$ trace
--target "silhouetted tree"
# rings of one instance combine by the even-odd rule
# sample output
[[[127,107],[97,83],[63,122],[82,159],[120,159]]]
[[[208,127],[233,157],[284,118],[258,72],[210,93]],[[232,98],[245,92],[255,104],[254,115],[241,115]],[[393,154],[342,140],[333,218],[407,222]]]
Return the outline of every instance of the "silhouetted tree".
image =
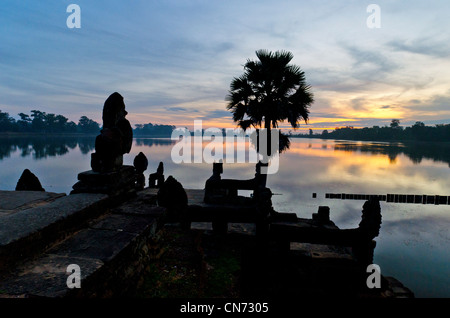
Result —
[[[400,128],[400,120],[398,119],[392,119],[390,126],[390,127],[395,129]]]
[[[90,119],[86,116],[81,116],[79,120],[79,122],[77,126],[79,132],[88,133],[98,133],[100,129],[100,127],[99,123],[95,122],[94,120]]]
[[[26,132],[30,130],[31,128],[31,124],[32,120],[29,115],[23,113],[19,113],[20,120],[17,121],[19,131]]]
[[[69,132],[76,132],[77,130],[77,125],[72,121],[71,121],[66,124],[66,131]]]
[[[33,118],[31,123],[32,129],[32,130],[36,132],[40,132],[44,131],[45,127],[45,117],[46,113],[38,110],[31,110],[31,117]]]
[[[425,138],[425,129],[426,131],[425,125],[423,122],[417,121],[411,128],[412,137],[417,140],[424,140]]]
[[[294,129],[298,127],[301,120],[308,121],[309,115],[309,107],[314,101],[310,86],[306,83],[304,72],[296,65],[289,64],[293,58],[293,53],[284,51],[270,52],[266,50],[256,50],[257,61],[248,60],[244,66],[244,74],[232,80],[227,98],[228,102],[227,109],[232,112],[234,121],[244,130],[252,126],[256,128],[264,126],[267,130],[268,147],[270,151],[270,134],[271,128],[277,128],[280,121],[287,120]],[[280,151],[289,148],[289,138],[283,135],[280,139]]]
[[[169,137],[171,136],[173,131],[176,127],[172,125],[164,125],[148,123],[149,124],[136,124],[135,127],[136,127],[133,131],[134,135],[139,136],[152,136],[165,137]]]
[[[4,113],[0,111],[0,131],[4,132],[8,131],[21,132],[56,133],[71,132],[76,132],[77,128],[77,125],[66,117],[62,115],[58,115],[51,113],[47,113],[37,110],[31,110],[31,116],[24,113],[18,113],[20,119],[16,121],[13,117],[9,117],[8,113]]]
[[[0,109],[0,131],[4,132],[9,131],[13,131],[15,127],[15,119],[9,116],[9,113],[3,112]]]
[[[56,115],[54,122],[54,129],[58,132],[63,132],[67,130],[68,118],[62,115]]]

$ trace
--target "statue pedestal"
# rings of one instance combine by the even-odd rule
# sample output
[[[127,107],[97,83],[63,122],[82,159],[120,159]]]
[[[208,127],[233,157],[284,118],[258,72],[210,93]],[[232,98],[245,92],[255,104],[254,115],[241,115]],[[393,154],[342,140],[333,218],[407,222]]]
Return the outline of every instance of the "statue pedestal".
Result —
[[[132,166],[128,166],[124,165],[117,170],[105,173],[95,172],[92,170],[86,171],[78,174],[78,182],[73,187],[71,194],[82,193],[101,193],[111,195],[118,195],[130,192],[131,191],[135,191],[136,178],[135,173],[135,168]]]

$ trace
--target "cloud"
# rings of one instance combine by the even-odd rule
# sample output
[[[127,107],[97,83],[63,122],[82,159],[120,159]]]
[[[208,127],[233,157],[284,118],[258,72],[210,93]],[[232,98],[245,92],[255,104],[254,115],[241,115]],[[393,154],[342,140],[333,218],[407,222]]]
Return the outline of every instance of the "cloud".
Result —
[[[441,41],[437,42],[428,38],[420,38],[413,40],[393,40],[388,42],[387,46],[395,51],[399,51],[411,53],[424,55],[437,58],[446,58],[450,57],[450,51],[449,38],[445,41]]]
[[[317,118],[334,118],[336,119],[347,118],[347,117],[340,113],[335,112],[331,111],[327,112],[318,112],[314,111],[312,115]]]
[[[445,111],[450,112],[450,92],[446,95],[439,95],[434,97],[429,101],[427,106],[426,107],[427,110],[440,111]]]
[[[331,127],[341,127],[350,126],[358,128],[366,127],[381,126],[388,125],[391,120],[385,120],[383,121],[379,119],[375,118],[342,118],[342,120],[337,121],[329,120],[327,121],[325,117],[322,121],[318,122],[310,122],[308,126],[317,129],[328,129]],[[310,128],[308,127],[302,127],[305,128]]]
[[[353,110],[359,110],[357,111],[366,110],[368,106],[367,99],[363,98],[355,98],[350,100],[349,105]]]
[[[450,113],[450,90],[444,94],[440,94],[429,97],[421,100],[415,99],[409,101],[406,107],[410,109],[415,111],[420,110],[430,112],[440,112],[444,111]]]
[[[378,48],[369,49],[343,41],[338,41],[334,54],[341,56],[334,65],[325,67],[315,67],[309,68],[308,79],[314,89],[321,91],[325,91],[341,93],[362,93],[379,90],[381,86],[394,85],[404,85],[394,80],[396,73],[402,66],[389,55],[389,52],[383,51]],[[356,109],[360,109],[361,104],[356,97],[351,106]]]
[[[230,111],[222,110],[211,110],[213,111],[208,111],[204,112],[204,116],[198,119],[205,120],[218,119],[225,118],[230,119],[232,118],[232,114]]]
[[[384,54],[377,50],[372,50],[362,49],[353,45],[345,44],[341,45],[350,56],[353,60],[352,69],[352,75],[357,78],[362,80],[373,81],[380,80],[384,78],[396,70],[399,66],[390,59]]]
[[[192,112],[196,113],[200,112],[196,109],[192,109],[183,107],[171,107],[167,108],[167,111],[176,112]]]

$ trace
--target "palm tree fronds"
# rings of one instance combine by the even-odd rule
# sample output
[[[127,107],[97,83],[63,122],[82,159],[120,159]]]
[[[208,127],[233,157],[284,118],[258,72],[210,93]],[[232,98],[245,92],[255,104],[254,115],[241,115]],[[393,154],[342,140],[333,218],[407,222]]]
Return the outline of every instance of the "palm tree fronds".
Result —
[[[251,126],[261,127],[264,122],[266,128],[277,128],[279,122],[287,120],[293,128],[297,128],[302,120],[307,124],[309,117],[309,108],[315,100],[310,86],[306,83],[305,74],[299,66],[290,64],[293,58],[293,53],[284,50],[273,52],[262,49],[255,52],[258,59],[255,61],[248,59],[244,66],[244,73],[239,77],[233,78],[227,98],[227,109],[233,113],[233,119],[241,128],[246,129]],[[289,137],[285,135],[280,135],[284,146],[283,150],[289,149]]]

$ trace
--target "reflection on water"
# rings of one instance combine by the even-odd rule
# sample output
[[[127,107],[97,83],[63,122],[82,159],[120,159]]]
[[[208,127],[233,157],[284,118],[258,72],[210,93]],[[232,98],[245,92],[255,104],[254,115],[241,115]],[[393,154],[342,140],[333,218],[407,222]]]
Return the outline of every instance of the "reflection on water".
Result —
[[[398,143],[376,142],[323,141],[314,140],[317,143],[321,143],[321,149],[331,149],[337,151],[365,153],[376,155],[384,155],[388,157],[391,163],[395,164],[396,160],[399,155],[404,155],[410,159],[414,164],[420,164],[423,159],[430,159],[436,162],[445,162],[450,166],[450,143]],[[22,157],[31,156],[35,159],[38,159],[55,156],[61,156],[69,152],[69,149],[74,149],[78,146],[82,154],[88,154],[94,150],[95,142],[95,136],[17,136],[12,137],[0,137],[0,160],[6,157],[9,157],[12,152],[20,151]],[[135,138],[135,144],[138,146],[166,146],[175,144],[177,142],[166,138]],[[298,147],[299,144],[307,144],[307,148],[312,148],[312,142],[299,139],[295,140],[288,152]]]
[[[273,203],[276,210],[282,212],[294,212],[300,217],[310,218],[313,213],[317,212],[318,206],[330,206],[330,218],[341,228],[356,228],[360,220],[363,201],[325,199],[325,193],[385,194],[389,193],[450,195],[450,181],[449,175],[450,153],[448,144],[400,144],[340,141],[298,138],[292,140],[290,150],[280,155],[280,167],[278,172],[268,177],[268,185],[274,193]],[[449,267],[450,255],[448,251],[450,219],[450,206],[412,205],[381,202],[383,222],[375,251],[374,261],[380,266],[384,275],[397,277],[419,297],[450,297]],[[90,169],[90,153],[94,151],[95,136],[80,137],[30,137],[0,138],[0,190],[13,190],[23,170],[27,168],[36,174],[47,191],[69,193],[73,184],[77,182],[77,173]],[[171,152],[174,142],[168,139],[137,138],[134,142],[131,153],[124,156],[124,164],[131,164],[138,153],[142,152],[148,157],[149,165],[145,173],[147,183],[149,174],[155,172],[160,161],[164,162],[165,176],[173,175],[186,188],[203,188],[205,181],[212,175],[212,165],[203,163],[191,163],[175,164],[171,159]],[[250,179],[255,175],[255,165],[250,163],[229,164],[225,163],[222,178]],[[317,197],[312,199],[312,193],[317,193]]]
[[[404,155],[410,159],[414,164],[420,164],[423,159],[430,159],[436,162],[445,162],[450,166],[450,143],[398,143],[376,142],[322,141],[315,140],[313,142],[320,142],[322,149],[331,149],[336,151],[366,153],[377,155],[385,155],[389,158],[390,162],[395,164],[396,160],[399,155]],[[45,158],[49,156],[61,156],[76,148],[78,146],[82,154],[88,154],[94,150],[95,142],[95,136],[85,136],[26,136],[0,137],[0,160],[6,157],[9,157],[12,152],[20,151],[22,157],[31,156],[35,159]],[[177,142],[166,138],[135,138],[135,145],[152,147],[155,146],[166,146],[175,144]],[[307,148],[312,148],[312,142],[296,139],[288,152],[298,147],[299,144],[307,144]]]
[[[334,146],[334,150],[378,154],[387,155],[392,163],[395,163],[397,156],[402,154],[408,157],[413,163],[420,164],[423,159],[430,159],[437,162],[445,162],[450,166],[450,143],[444,143],[423,142],[411,143],[398,143],[352,142],[354,143],[346,142],[337,142]]]
[[[450,195],[450,183],[446,177],[449,172],[448,162],[443,160],[443,146],[439,148],[435,146],[427,148],[423,146],[415,148],[401,144],[396,145],[379,143],[359,143],[318,140],[311,144],[308,140],[296,140],[289,151],[280,158],[280,171],[273,179],[281,178],[280,182],[284,189],[293,188],[300,186],[307,189],[317,189],[319,193],[327,190],[330,193],[386,194],[391,193],[423,195],[422,194]],[[424,149],[424,153],[420,153],[421,149]],[[429,149],[435,149],[434,153]]]
[[[31,156],[35,159],[39,159],[56,156],[61,156],[68,153],[70,148],[72,150],[78,146],[82,154],[86,154],[94,150],[95,142],[95,137],[89,136],[79,136],[75,137],[71,136],[21,136],[19,137],[16,136],[12,137],[0,137],[0,161],[6,157],[10,157],[11,153],[19,151],[21,157]]]
[[[87,136],[84,135],[80,136],[24,136],[0,137],[0,160],[9,157],[12,153],[19,152],[21,157],[31,156],[35,159],[40,159],[57,156],[61,156],[78,147],[82,154],[87,154],[94,151],[95,145],[95,136]],[[138,146],[146,146],[150,147],[155,146],[167,146],[175,143],[176,142],[169,139],[159,138],[137,138],[134,143]]]
[[[177,141],[166,138],[135,138],[135,142],[136,146],[146,146],[150,147],[155,146],[166,146],[175,144],[176,142]]]

